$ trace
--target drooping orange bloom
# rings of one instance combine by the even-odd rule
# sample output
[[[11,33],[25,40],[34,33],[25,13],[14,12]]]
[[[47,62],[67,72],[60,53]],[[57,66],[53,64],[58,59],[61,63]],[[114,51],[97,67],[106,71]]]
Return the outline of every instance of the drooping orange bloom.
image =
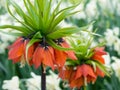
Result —
[[[104,47],[98,47],[96,48],[95,48],[93,56],[91,58],[94,60],[96,60],[103,64],[105,64],[104,57],[103,59],[102,55],[106,55],[107,54],[104,50]]]
[[[78,87],[76,88],[80,88],[82,86],[86,85],[86,84],[91,82],[95,82],[97,77],[96,76],[94,72],[92,67],[91,66],[86,64],[82,64],[82,65],[77,66],[75,70],[74,67],[67,68],[69,67],[65,68],[65,70],[61,70],[59,75],[62,79],[67,80],[68,80],[69,83],[71,88]]]
[[[77,60],[77,57],[76,57],[74,52],[72,51],[63,51],[55,49],[54,48],[55,53],[54,57],[55,55],[55,62],[59,67],[63,67],[67,58],[69,58],[73,60]],[[58,44],[63,47],[66,48],[70,48],[69,44],[63,39],[61,38],[59,39],[58,40]]]
[[[38,45],[34,53],[33,58],[33,62],[36,68],[37,68],[42,64],[46,65],[44,66],[49,66],[50,67],[54,70],[56,66],[59,67],[63,67],[65,63],[67,58],[71,58],[75,60],[77,59],[74,53],[72,52],[74,51],[62,51],[54,48],[50,46],[45,43],[42,42],[42,43]],[[59,45],[60,45],[65,48],[71,47],[64,41],[65,42],[62,41],[62,42],[58,40]],[[62,40],[64,39],[60,39]]]
[[[40,45],[39,44],[35,51],[33,57],[33,63],[37,69],[41,64],[42,63],[46,66],[48,66],[52,68],[54,71],[54,60],[55,62],[54,58],[55,60],[54,56],[54,52],[53,48],[49,46],[45,47],[44,47]]]
[[[63,67],[65,63],[67,58],[71,58],[71,59],[75,60],[77,59],[73,51],[62,51],[54,48],[48,45],[47,42],[43,41],[33,44],[35,45],[30,46],[30,48],[28,50],[28,55],[27,55],[26,54],[26,47],[29,41],[29,39],[21,37],[17,39],[9,48],[9,59],[13,60],[14,63],[19,62],[25,63],[27,61],[26,59],[28,59],[29,60],[29,64],[31,65],[33,64],[37,69],[42,63],[44,66],[44,68],[47,66],[51,67],[54,70],[56,66],[59,67]],[[66,43],[65,40],[61,39],[59,39],[63,41],[62,42],[58,40],[58,42],[61,47],[68,48],[70,47],[68,43],[67,45],[67,41]],[[27,56],[27,57],[27,58],[25,57]]]
[[[108,54],[104,51],[104,47],[99,47],[95,48],[93,56],[91,58],[94,60],[96,60],[103,64],[105,64],[105,61],[103,57],[101,56],[103,55],[105,55]],[[101,69],[97,67],[96,68],[96,75],[99,76],[104,77],[105,75],[103,71],[101,71]]]
[[[65,51],[68,56],[68,58],[72,59],[73,60],[77,60],[77,58],[74,53],[73,51]],[[70,48],[69,44],[63,39],[62,43],[60,43],[61,46],[65,48]]]
[[[26,48],[27,43],[28,45],[29,40],[27,39],[25,39],[21,37],[17,39],[9,48],[9,54],[8,55],[9,59],[13,60],[14,63],[21,62],[26,62],[25,59],[26,61],[26,56],[25,58],[26,54],[25,52]],[[31,65],[31,61],[34,50],[34,46],[31,46],[28,50],[28,55],[27,56],[30,63]]]

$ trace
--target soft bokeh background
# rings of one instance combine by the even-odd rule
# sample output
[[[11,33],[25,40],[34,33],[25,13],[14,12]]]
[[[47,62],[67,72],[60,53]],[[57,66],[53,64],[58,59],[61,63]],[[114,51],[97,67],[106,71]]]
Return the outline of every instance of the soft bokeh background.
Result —
[[[106,65],[107,65],[113,69],[113,71],[110,78],[106,76],[103,80],[103,78],[98,78],[97,82],[93,85],[89,83],[87,90],[120,90],[120,0],[82,0],[81,4],[75,9],[82,11],[81,12],[65,20],[61,25],[71,25],[84,26],[93,21],[95,21],[95,23],[94,24],[90,26],[90,30],[96,30],[97,28],[97,34],[98,32],[101,36],[100,38],[96,37],[94,42],[93,43],[95,44],[103,41],[106,43],[105,48],[108,53],[108,55],[104,57],[106,60]],[[12,61],[7,59],[7,52],[8,54],[7,48],[16,38],[17,37],[13,36],[0,32],[0,90],[40,90],[40,69],[35,71],[34,67],[30,67],[26,66],[22,68],[21,69],[19,63],[17,64],[13,64]],[[57,74],[56,74],[48,69],[47,76],[47,86],[48,90],[69,90],[68,85],[64,84],[58,77]],[[6,4],[5,0],[0,0],[0,25],[9,24],[17,24],[13,19],[8,13],[6,9],[5,2]],[[75,3],[79,2],[81,0],[65,0],[65,4],[64,2],[61,7],[65,7],[70,3],[74,4]],[[19,5],[23,7],[23,5],[22,0],[13,0],[17,2],[19,1]],[[9,28],[8,30],[4,30],[4,32],[8,32],[12,31]]]

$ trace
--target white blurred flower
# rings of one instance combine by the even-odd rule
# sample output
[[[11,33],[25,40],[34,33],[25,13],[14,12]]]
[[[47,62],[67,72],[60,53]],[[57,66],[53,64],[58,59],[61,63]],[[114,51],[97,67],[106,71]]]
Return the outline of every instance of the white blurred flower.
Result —
[[[120,31],[119,27],[114,27],[113,30],[113,32],[115,36],[119,36],[120,35]]]
[[[26,86],[28,89],[29,90],[42,90],[40,89],[41,77],[37,75],[32,72],[31,74],[32,78],[27,79],[26,82]]]
[[[114,43],[117,37],[116,37],[111,29],[107,29],[105,33],[105,38],[107,42],[107,45],[110,46]]]
[[[94,18],[98,16],[98,12],[96,4],[96,0],[92,0],[87,4],[86,8],[85,12],[86,11],[87,16],[91,18],[91,17]]]
[[[120,79],[120,58],[118,58],[114,56],[112,58],[114,61],[115,62],[111,64],[113,65],[111,65],[113,69],[115,72],[116,76]]]
[[[107,29],[107,31],[105,33],[105,39],[107,43],[107,45],[111,47],[112,45],[114,49],[116,52],[117,50],[117,52],[120,56],[120,38],[119,37],[120,33],[120,29],[118,27],[114,27],[112,31],[112,29]]]
[[[14,78],[13,76],[11,80],[4,80],[2,87],[3,90],[20,90],[19,85],[19,78],[16,76],[14,76]]]
[[[84,10],[84,4],[82,3],[76,7],[75,10],[76,11],[81,11],[79,12],[74,15],[73,14],[73,18],[80,19],[86,19],[86,16]]]
[[[60,79],[58,79],[58,76],[56,74],[51,71],[50,70],[50,75],[46,76],[46,86],[47,90],[61,90],[59,86]],[[32,78],[27,79],[26,82],[26,86],[28,89],[26,90],[41,90],[41,76],[37,75],[32,72],[31,74]]]
[[[104,58],[105,62],[106,65],[109,66],[111,61],[109,53],[106,54],[108,55],[103,55],[102,57]]]
[[[47,89],[50,90],[61,90],[59,86],[60,80],[58,77],[58,75],[57,75],[51,71],[50,70],[50,75],[46,77],[48,78],[46,78],[47,80],[46,84],[47,82]]]
[[[114,11],[114,4],[113,4],[115,0],[98,0],[98,2],[102,9],[102,12],[103,10],[105,14],[107,10],[108,11],[110,11],[108,12],[113,13]]]
[[[118,38],[117,38],[114,44],[114,50],[118,52],[119,56],[120,54],[120,39]]]
[[[13,42],[15,40],[15,37],[13,37],[12,35],[7,35],[7,34],[4,34],[0,32],[0,46],[1,48],[0,48],[0,53],[4,53],[5,50],[9,46],[9,42]],[[9,31],[7,33],[9,33]],[[6,32],[6,31],[5,31]]]
[[[11,24],[9,25],[13,24],[13,22],[9,14],[7,13],[8,14],[0,15],[0,25],[8,25]]]

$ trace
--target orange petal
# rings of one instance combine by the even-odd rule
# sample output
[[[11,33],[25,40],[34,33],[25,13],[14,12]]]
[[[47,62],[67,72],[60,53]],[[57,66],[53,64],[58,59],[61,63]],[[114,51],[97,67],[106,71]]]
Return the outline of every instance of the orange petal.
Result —
[[[24,44],[25,43],[21,42],[19,43],[15,46],[9,50],[9,56],[8,54],[9,58],[10,59],[11,59],[19,57],[23,55],[24,53]]]
[[[96,78],[96,76],[94,72],[92,67],[90,65],[84,64],[82,65],[77,67],[76,78],[75,76],[76,79],[80,77],[81,77],[81,75],[85,77],[89,76],[88,75],[94,78]]]
[[[104,77],[105,76],[104,72],[102,72],[97,66],[96,68],[96,75],[99,76]]]
[[[50,66],[54,71],[54,64],[53,63],[54,59],[53,54],[54,51],[52,47],[47,47],[47,49],[43,49],[43,47],[40,48],[43,50],[43,53],[40,54],[43,54],[43,58],[42,63],[48,66]]]
[[[105,55],[108,54],[104,51],[104,47],[97,47],[96,49],[95,47],[94,53],[95,51],[95,55],[102,55],[100,56]]]
[[[92,58],[93,59],[98,61],[103,64],[105,64],[105,61],[103,57],[98,55],[93,55]]]
[[[77,57],[76,57],[74,52],[72,51],[66,51],[66,52],[68,56],[68,58],[72,59],[73,60],[77,60]]]
[[[12,58],[13,63],[15,63],[20,62],[20,58],[22,57],[18,57],[13,59]]]
[[[33,61],[32,59],[34,66],[35,64],[35,68],[38,68],[40,66],[43,59],[43,53],[44,55],[43,50],[43,48],[42,50],[40,46],[38,46],[35,51],[33,55]]]
[[[8,47],[9,49],[12,48],[22,42],[23,42],[24,39],[21,37],[17,39],[12,45]]]
[[[67,54],[63,51],[62,51],[55,49],[54,48],[55,56],[55,63],[59,66],[61,67],[64,66],[65,62],[67,58]]]
[[[74,52],[72,51],[66,51],[66,52],[68,56],[68,58],[72,59],[73,60],[77,60],[77,57],[76,57]],[[69,44],[64,40],[62,43],[60,43],[61,46],[65,48],[70,48]]]
[[[70,48],[69,44],[64,40],[62,43],[60,43],[61,46],[65,48]]]
[[[72,88],[76,87],[79,88],[84,85],[84,78],[82,77],[78,79],[73,79],[71,83],[70,84],[71,89]]]

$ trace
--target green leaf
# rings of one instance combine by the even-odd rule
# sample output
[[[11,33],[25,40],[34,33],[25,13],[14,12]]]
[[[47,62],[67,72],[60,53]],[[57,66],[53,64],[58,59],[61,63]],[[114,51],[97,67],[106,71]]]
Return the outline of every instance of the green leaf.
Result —
[[[10,15],[20,23],[30,31],[34,31],[32,28],[22,21],[17,18],[16,17],[11,11],[9,5],[9,0],[7,0],[7,9]]]
[[[63,28],[56,31],[47,35],[47,37],[52,39],[56,39],[67,36],[80,31],[80,28],[76,27],[66,27],[68,28]]]
[[[26,28],[22,26],[18,26],[8,25],[2,25],[4,26],[0,26],[0,29],[5,29],[9,28],[14,29],[23,33],[28,34],[31,32]]]
[[[63,20],[68,17],[78,12],[79,11],[75,12],[77,11],[74,12],[71,12],[72,10],[76,8],[79,4],[74,5],[63,9],[59,11],[58,10],[60,5],[62,1],[63,0],[61,0],[56,7],[51,16],[50,21],[46,24],[49,25],[48,30],[49,28],[49,32],[53,31],[56,26]]]
[[[24,34],[22,33],[18,33],[8,32],[0,31],[0,32],[8,35],[17,36],[24,36]],[[26,36],[26,35],[25,34],[25,36]]]
[[[66,18],[75,14],[79,12],[79,11],[72,12],[68,11],[65,11],[63,12],[57,16],[56,17],[53,21],[51,27],[50,28],[50,32],[51,30],[54,31],[54,29],[60,22]]]

